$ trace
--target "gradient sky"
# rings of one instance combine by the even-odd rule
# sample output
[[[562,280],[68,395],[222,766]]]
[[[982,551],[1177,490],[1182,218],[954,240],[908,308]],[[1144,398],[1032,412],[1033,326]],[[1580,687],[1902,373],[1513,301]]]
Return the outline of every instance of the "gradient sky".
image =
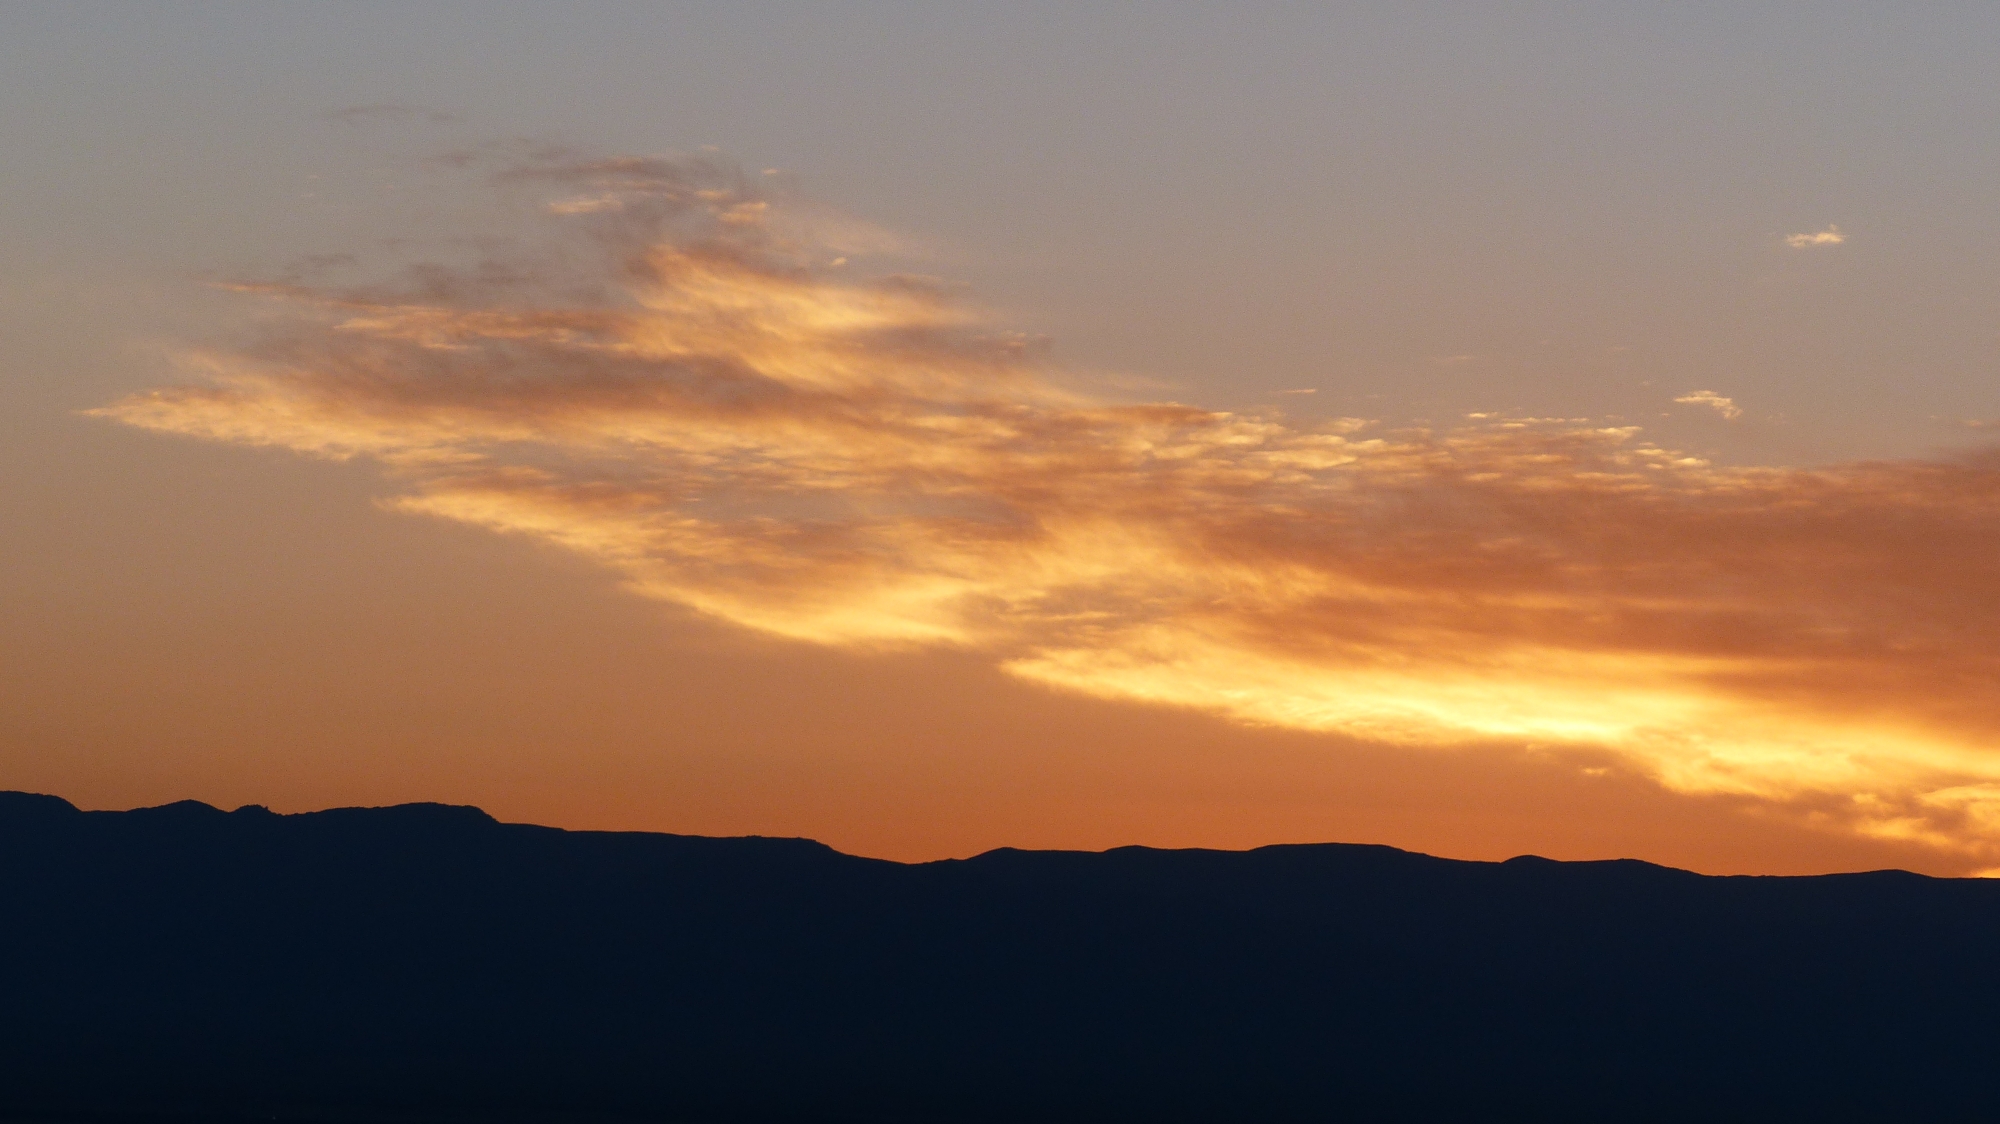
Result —
[[[2000,17],[1990,6],[1190,6],[82,5],[0,7],[0,758],[0,784],[112,808],[190,798],[285,809],[437,799],[562,826],[811,836],[859,853],[922,859],[999,847],[1376,842],[1467,858],[1635,856],[1714,872],[2000,868],[2000,212],[2000,90],[1989,77]]]

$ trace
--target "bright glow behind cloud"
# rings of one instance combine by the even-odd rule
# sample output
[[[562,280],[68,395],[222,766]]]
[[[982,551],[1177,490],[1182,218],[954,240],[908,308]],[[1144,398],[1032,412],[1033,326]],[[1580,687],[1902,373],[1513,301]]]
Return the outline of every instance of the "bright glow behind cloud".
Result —
[[[426,271],[408,287],[347,291],[259,288],[297,314],[263,345],[190,356],[196,383],[123,399],[98,413],[147,429],[384,464],[401,489],[390,505],[562,544],[620,571],[634,591],[781,637],[851,649],[932,644],[985,653],[1016,675],[1063,689],[1422,748],[1501,740],[1621,759],[1677,791],[1756,796],[1838,826],[1980,853],[2000,851],[2000,752],[1995,752],[2000,471],[1991,460],[1729,470],[1652,445],[1635,428],[1494,419],[1452,430],[1377,433],[1357,421],[1312,426],[1170,404],[1124,405],[1062,390],[1015,337],[995,331],[932,283],[849,279],[814,224],[711,166],[631,159],[526,165],[502,178],[550,192],[538,211],[570,249],[529,264]]]

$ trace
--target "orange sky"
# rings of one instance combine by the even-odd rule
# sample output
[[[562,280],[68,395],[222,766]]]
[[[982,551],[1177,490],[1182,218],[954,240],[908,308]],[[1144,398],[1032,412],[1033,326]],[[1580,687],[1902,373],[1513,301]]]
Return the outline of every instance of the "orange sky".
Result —
[[[644,792],[563,794],[527,762],[518,782],[455,780],[433,744],[414,749],[437,787],[528,817],[685,830],[801,832],[869,853],[918,858],[1000,845],[1216,844],[1359,837],[1451,853],[1639,854],[1714,869],[1791,869],[1888,861],[1960,871],[2000,865],[2000,754],[1992,751],[2000,463],[1986,456],[1776,468],[1716,465],[1605,419],[1478,414],[1426,428],[1152,401],[1061,365],[943,281],[870,270],[866,242],[891,240],[710,160],[560,155],[502,157],[484,173],[522,196],[520,240],[455,268],[231,286],[260,318],[233,343],[181,350],[182,383],[117,399],[91,414],[142,429],[373,466],[383,520],[431,517],[557,548],[616,577],[623,599],[593,589],[590,612],[640,620],[678,639],[628,668],[556,618],[593,686],[533,702],[544,741],[514,753],[619,757],[653,778]],[[694,691],[698,738],[650,705],[603,702],[599,680],[712,679],[728,665],[730,685]],[[326,716],[366,758],[413,735],[378,713]],[[893,737],[843,702],[887,690]],[[340,787],[286,777],[304,805],[342,798]],[[1678,401],[1734,417],[1728,397],[1692,389]],[[660,737],[693,760],[649,759],[641,744]],[[482,730],[491,703],[465,703],[456,721]],[[490,601],[493,615],[521,614],[526,591]],[[404,661],[400,634],[365,662]],[[461,767],[484,775],[507,757],[476,754]]]
[[[1467,858],[1633,856],[1710,871],[2000,868],[1999,630],[2000,88],[1989,79],[2000,10],[1824,3],[1807,19],[1785,6],[1146,5],[549,5],[441,0],[423,5],[0,8],[0,350],[0,784],[114,808],[191,798],[288,810],[440,799],[561,826],[813,836],[860,853],[924,859],[993,847],[1377,842]]]

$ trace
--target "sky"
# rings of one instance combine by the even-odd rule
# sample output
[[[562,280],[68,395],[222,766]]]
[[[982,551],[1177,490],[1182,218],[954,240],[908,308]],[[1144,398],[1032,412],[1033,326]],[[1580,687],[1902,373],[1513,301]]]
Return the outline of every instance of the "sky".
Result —
[[[433,799],[573,828],[812,836],[847,851],[914,861],[992,848],[1381,843],[1469,859],[1634,857],[1718,873],[2000,870],[2000,263],[2000,91],[1986,76],[2000,15],[1987,6],[1743,5],[434,5],[0,6],[0,655],[0,784],[112,808],[190,799],[291,810]]]

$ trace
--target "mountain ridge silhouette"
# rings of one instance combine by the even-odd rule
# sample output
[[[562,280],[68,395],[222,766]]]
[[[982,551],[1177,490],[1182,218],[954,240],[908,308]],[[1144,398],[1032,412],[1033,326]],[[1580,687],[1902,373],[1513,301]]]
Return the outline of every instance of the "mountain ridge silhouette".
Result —
[[[1993,1118],[1987,1071],[2000,1046],[2000,882],[1885,871],[1801,877],[1702,875],[1635,860],[1469,862],[1362,844],[1283,844],[1249,850],[996,851],[913,865],[844,854],[814,840],[575,831],[503,822],[467,805],[415,804],[279,815],[255,804],[227,812],[193,800],[123,812],[83,811],[55,796],[0,792],[0,1111],[14,1119],[876,1121],[1540,1120]]]

